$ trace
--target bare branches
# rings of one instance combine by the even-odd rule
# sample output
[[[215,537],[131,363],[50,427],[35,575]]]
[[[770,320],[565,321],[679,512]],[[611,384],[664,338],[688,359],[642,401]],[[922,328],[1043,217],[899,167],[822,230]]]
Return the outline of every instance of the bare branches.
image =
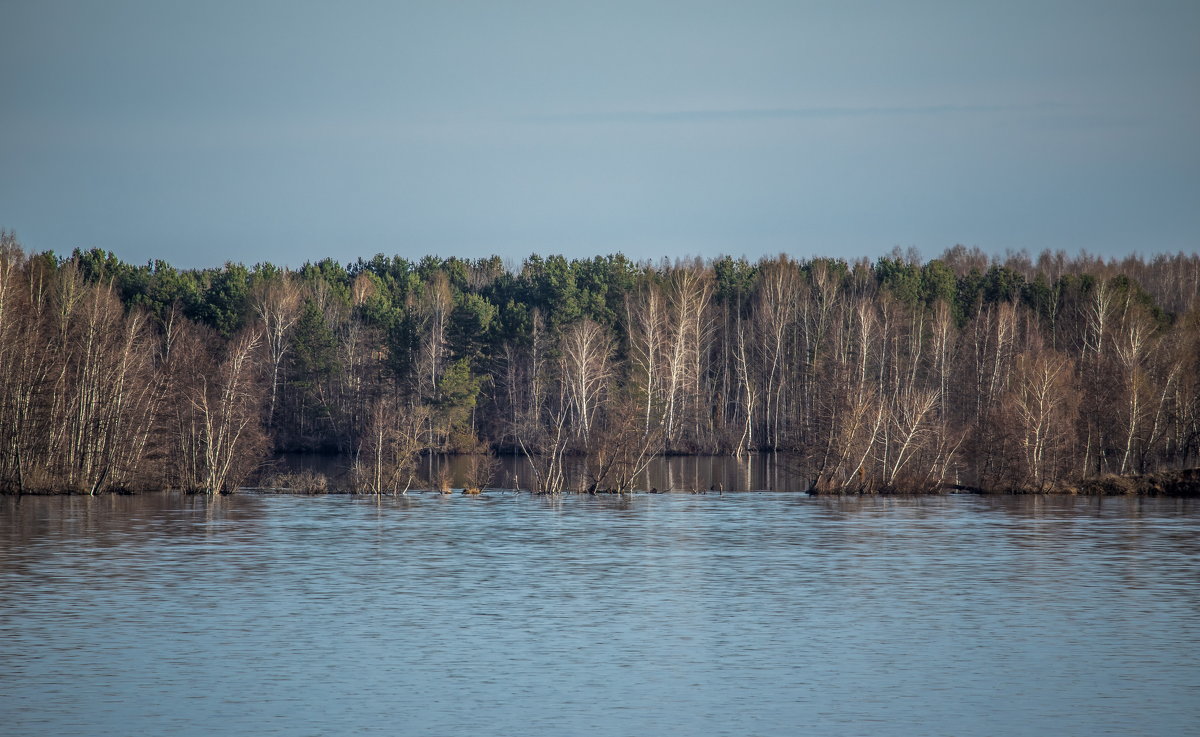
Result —
[[[42,489],[95,493],[109,489],[163,486],[220,491],[235,488],[268,448],[356,453],[359,489],[400,494],[411,482],[417,452],[520,449],[530,459],[538,490],[629,491],[658,453],[794,451],[820,491],[932,491],[949,484],[1012,489],[1064,489],[1082,477],[1105,473],[1129,474],[1194,464],[1200,445],[1200,255],[1118,259],[1014,252],[999,260],[959,246],[928,264],[901,250],[879,260],[720,259],[635,264],[622,257],[576,261],[555,256],[505,270],[498,260],[374,258],[345,268],[328,259],[293,272],[266,265],[181,272],[159,262],[136,268],[102,252],[26,255],[10,234],[0,232],[0,485],[14,491]]]
[[[255,328],[246,328],[215,355],[206,350],[199,335],[188,335],[189,364],[177,376],[181,397],[186,404],[178,407],[176,435],[179,445],[176,467],[179,482],[185,489],[215,493],[233,491],[257,464],[268,443],[262,425],[262,412],[265,396],[260,352],[263,344],[262,332]]]
[[[612,340],[601,326],[592,320],[584,319],[565,328],[560,344],[560,376],[566,387],[577,439],[586,447],[589,441],[596,414],[612,376],[610,361],[613,350]]]
[[[275,423],[275,412],[282,365],[290,346],[291,332],[299,319],[303,298],[303,290],[286,272],[280,279],[268,281],[257,286],[251,296],[251,306],[258,319],[267,348],[270,365],[270,393],[267,416],[267,427],[273,427]]]
[[[422,440],[429,412],[426,406],[405,404],[392,397],[382,397],[373,404],[362,438],[354,467],[354,476],[357,489],[374,494],[406,494],[412,484],[416,471],[418,454],[425,448]]]

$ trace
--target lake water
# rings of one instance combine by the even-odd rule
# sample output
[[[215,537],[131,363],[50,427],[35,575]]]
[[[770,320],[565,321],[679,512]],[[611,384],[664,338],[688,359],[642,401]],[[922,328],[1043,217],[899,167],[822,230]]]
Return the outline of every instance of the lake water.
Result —
[[[801,457],[786,453],[747,453],[740,456],[660,456],[652,459],[637,479],[636,488],[644,490],[669,491],[708,491],[803,490],[809,488],[812,476],[804,469]],[[273,471],[293,471],[306,470],[325,474],[336,488],[349,488],[351,458],[310,454],[291,454],[277,457],[262,476],[268,479]],[[454,487],[461,488],[469,482],[472,464],[480,462],[481,456],[432,454],[421,457],[414,488],[433,488],[435,481],[444,475]],[[489,484],[510,489],[530,489],[534,484],[535,476],[529,464],[522,455],[486,456],[493,463]],[[587,485],[583,458],[576,456],[566,456],[565,464],[571,488],[583,490]]]
[[[1025,497],[812,498],[787,492],[546,497],[494,492],[479,498],[425,494],[388,498],[152,494],[133,497],[0,499],[0,735],[911,735],[1200,735],[1200,508],[1195,500]]]

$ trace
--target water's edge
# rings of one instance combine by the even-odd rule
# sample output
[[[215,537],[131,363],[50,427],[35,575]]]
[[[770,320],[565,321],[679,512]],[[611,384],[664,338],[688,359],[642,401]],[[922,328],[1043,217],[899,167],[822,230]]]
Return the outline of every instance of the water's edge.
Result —
[[[1040,487],[1004,486],[983,487],[976,482],[956,479],[940,489],[814,488],[813,473],[797,458],[788,454],[757,453],[740,456],[678,455],[656,457],[636,480],[634,494],[774,491],[825,496],[942,496],[960,494],[991,495],[1151,496],[1200,497],[1200,467],[1128,476],[1105,475],[1082,480],[1062,481]],[[409,493],[477,493],[487,490],[528,492],[537,486],[530,464],[521,455],[433,455],[421,457]],[[311,454],[280,454],[265,462],[249,483],[239,488],[238,492],[359,495],[352,473],[353,458],[343,456]],[[611,493],[611,489],[588,490],[584,456],[568,458],[568,488],[563,494]],[[87,495],[84,490],[27,491],[26,496]],[[142,490],[116,490],[108,493],[123,494],[171,489],[168,484]],[[21,492],[6,491],[1,494],[17,495]]]

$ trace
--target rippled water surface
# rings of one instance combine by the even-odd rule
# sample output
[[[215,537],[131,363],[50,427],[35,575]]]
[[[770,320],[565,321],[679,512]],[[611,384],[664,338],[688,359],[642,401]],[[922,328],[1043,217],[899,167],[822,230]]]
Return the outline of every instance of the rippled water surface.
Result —
[[[496,492],[480,497],[424,495],[384,499],[239,495],[214,499],[167,494],[132,497],[0,499],[0,735],[910,735],[1200,735],[1200,507],[1193,501],[1162,499],[977,498],[825,499],[777,492],[546,498]]]

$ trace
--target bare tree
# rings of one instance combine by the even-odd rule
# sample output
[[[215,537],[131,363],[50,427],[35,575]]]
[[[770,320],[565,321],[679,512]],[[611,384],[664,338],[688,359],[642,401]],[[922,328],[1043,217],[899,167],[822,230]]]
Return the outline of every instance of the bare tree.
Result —
[[[627,391],[617,392],[607,403],[603,422],[599,430],[594,433],[587,460],[587,469],[589,476],[589,491],[607,490],[616,493],[625,493],[633,490],[637,481],[655,457],[662,453],[663,445],[663,424],[661,415],[654,417],[650,428],[644,426],[637,397]]]
[[[1029,484],[1041,492],[1059,481],[1070,466],[1078,402],[1073,383],[1074,363],[1068,356],[1049,350],[1021,353],[1015,361],[1014,375],[1006,406],[1013,423],[1022,466],[1021,484]]]
[[[915,474],[911,469],[912,462],[923,454],[933,443],[937,429],[936,412],[938,393],[929,389],[907,391],[894,399],[890,407],[888,416],[890,447],[886,447],[883,465],[883,481],[885,488],[898,489],[902,479],[908,478],[912,480],[911,490],[940,484],[941,478],[931,478],[930,468]]]
[[[0,488],[21,492],[27,489],[27,469],[35,450],[29,447],[30,433],[34,430],[33,405],[35,395],[48,370],[47,364],[50,355],[40,335],[37,284],[40,270],[32,265],[11,233],[0,231],[0,384],[4,389],[0,394]]]
[[[262,426],[262,407],[265,397],[259,354],[263,342],[261,332],[249,327],[236,335],[220,353],[218,359],[207,366],[197,361],[193,363],[183,390],[186,406],[180,407],[181,481],[186,488],[214,493],[232,491],[254,467],[266,446],[266,438]],[[203,347],[194,345],[203,338],[193,335],[191,349],[195,358],[204,353]]]
[[[556,380],[549,383],[555,390],[541,397],[541,401],[519,414],[516,425],[512,431],[534,474],[534,491],[552,494],[561,493],[567,486],[567,473],[565,459],[570,443],[570,430],[568,425],[569,407],[565,382]]]
[[[840,313],[831,370],[824,378],[829,389],[821,394],[816,408],[822,440],[821,445],[811,447],[811,465],[816,476],[814,487],[820,490],[847,488],[869,489],[875,473],[868,467],[887,416],[885,399],[875,370],[881,350],[879,321],[874,304],[868,297],[860,296],[843,305]]]
[[[286,272],[278,279],[273,279],[256,285],[251,296],[251,306],[258,319],[266,346],[270,375],[269,384],[270,388],[267,421],[268,428],[274,426],[278,391],[280,383],[280,374],[284,359],[290,347],[291,332],[299,318],[303,299],[303,289]]]
[[[759,394],[754,376],[756,372],[752,369],[750,327],[748,321],[742,319],[740,313],[736,322],[734,336],[735,375],[740,395],[740,403],[743,415],[741,434],[736,447],[736,454],[740,456],[744,452],[755,448],[754,427],[754,412]]]
[[[612,341],[604,328],[590,319],[584,319],[565,328],[560,343],[560,371],[562,379],[566,384],[568,398],[574,421],[574,436],[583,442],[586,451],[596,413],[612,375],[610,361],[613,350]]]
[[[663,365],[667,349],[665,311],[661,290],[652,280],[647,279],[635,294],[626,299],[626,311],[632,367],[636,370],[636,376],[641,385],[644,396],[643,421],[645,429],[649,429],[657,398],[663,394]]]
[[[448,329],[453,306],[453,297],[448,278],[444,272],[439,271],[422,289],[416,308],[420,317],[422,329],[420,341],[418,384],[421,394],[431,401],[436,401],[438,383],[444,370],[449,350]]]
[[[534,475],[534,490],[541,493],[560,494],[567,486],[566,455],[570,446],[572,435],[569,420],[572,411],[568,379],[564,374],[561,352],[558,360],[550,360],[550,347],[541,313],[534,310],[530,340],[524,351],[511,350],[516,354],[515,365],[508,373],[512,381],[522,380],[524,386],[511,392],[514,398],[513,417],[508,431],[527,460]]]
[[[709,307],[712,291],[711,276],[692,264],[674,269],[668,282],[668,309],[665,316],[668,322],[664,360],[664,398],[666,422],[665,432],[668,443],[680,447],[686,439],[684,431],[688,420],[692,421],[690,440],[694,442],[699,439],[699,417],[703,414],[700,389],[703,370],[701,366],[707,342],[711,336],[712,324]]]
[[[781,448],[784,422],[787,411],[785,388],[795,350],[791,342],[795,329],[799,309],[798,298],[801,281],[795,264],[782,256],[778,261],[764,264],[761,270],[759,289],[754,301],[759,347],[763,361],[764,441],[771,448]]]
[[[366,427],[362,433],[354,467],[354,477],[358,489],[374,494],[406,494],[412,483],[416,473],[418,455],[423,449],[423,429],[428,420],[429,409],[422,405],[405,404],[390,395],[376,400],[371,409]]]

